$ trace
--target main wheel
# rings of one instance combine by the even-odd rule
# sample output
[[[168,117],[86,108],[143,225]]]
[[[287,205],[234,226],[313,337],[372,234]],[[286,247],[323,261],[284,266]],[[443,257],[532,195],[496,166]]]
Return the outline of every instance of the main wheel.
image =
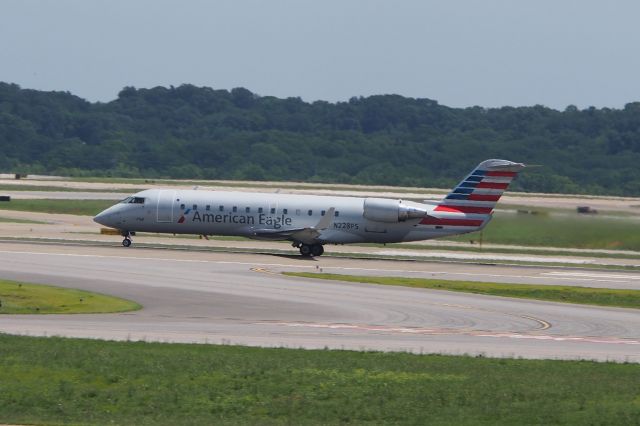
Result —
[[[324,253],[324,249],[322,244],[315,244],[311,246],[311,252],[312,256],[316,257],[320,256]]]
[[[130,239],[129,238],[125,238],[122,242],[122,245],[125,247],[129,247],[132,243]]]
[[[310,246],[306,244],[301,244],[303,245],[300,245],[299,249],[302,256],[310,256],[312,251],[311,246]]]

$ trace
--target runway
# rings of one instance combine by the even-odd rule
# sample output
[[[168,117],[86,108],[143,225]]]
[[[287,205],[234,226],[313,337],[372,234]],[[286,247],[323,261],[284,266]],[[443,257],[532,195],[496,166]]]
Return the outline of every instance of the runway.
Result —
[[[141,311],[119,314],[91,315],[0,315],[0,331],[17,334],[69,336],[106,339],[228,344],[274,347],[351,349],[558,359],[589,359],[640,362],[640,311],[493,297],[441,291],[351,283],[331,282],[281,276],[280,271],[317,271],[364,275],[388,275],[501,282],[571,285],[640,289],[640,274],[579,269],[425,262],[365,260],[326,257],[314,260],[286,256],[112,247],[93,247],[12,243],[0,243],[0,277],[85,289],[132,299],[145,306]]]

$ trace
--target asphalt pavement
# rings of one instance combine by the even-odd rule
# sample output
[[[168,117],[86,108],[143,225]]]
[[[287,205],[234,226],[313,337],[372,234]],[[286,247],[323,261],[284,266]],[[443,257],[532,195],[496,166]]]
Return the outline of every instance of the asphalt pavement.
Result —
[[[81,315],[0,315],[0,331],[28,335],[55,335],[104,339],[229,344],[271,347],[351,349],[558,359],[586,359],[640,362],[640,310],[598,307],[496,297],[432,290],[315,280],[282,276],[280,271],[317,271],[364,275],[387,275],[502,282],[575,285],[618,288],[640,288],[640,273],[569,268],[504,266],[439,262],[391,261],[336,258],[303,259],[299,256],[204,252],[156,249],[0,242],[0,277],[85,289],[132,299],[145,306],[141,311],[117,314]]]

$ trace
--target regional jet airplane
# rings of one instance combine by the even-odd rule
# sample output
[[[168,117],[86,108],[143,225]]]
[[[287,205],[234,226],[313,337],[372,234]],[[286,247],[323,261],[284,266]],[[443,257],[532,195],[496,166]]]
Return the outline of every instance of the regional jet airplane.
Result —
[[[423,240],[466,233],[481,230],[491,220],[493,208],[510,183],[525,165],[505,160],[491,159],[481,163],[441,201],[420,203],[395,199],[365,197],[318,196],[274,193],[254,193],[198,190],[152,189],[142,191],[101,212],[94,219],[97,223],[119,230],[124,238],[122,245],[129,248],[134,232],[240,236],[263,240],[288,240],[305,256],[319,256],[323,254],[325,244],[370,243],[387,243]]]

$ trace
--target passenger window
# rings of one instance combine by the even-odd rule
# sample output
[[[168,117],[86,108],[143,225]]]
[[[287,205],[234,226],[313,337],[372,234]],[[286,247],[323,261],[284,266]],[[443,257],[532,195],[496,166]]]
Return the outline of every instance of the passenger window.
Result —
[[[192,207],[192,208],[194,211],[197,210],[197,206],[195,203]]]
[[[313,213],[312,210],[308,210],[308,214],[310,217]]]
[[[339,211],[335,211],[334,215],[335,217],[339,217]]]
[[[250,213],[250,207],[246,207],[245,210],[246,213]]]
[[[206,211],[210,211],[210,207],[212,207],[210,205],[206,205],[205,209]]]
[[[321,216],[325,216],[326,212],[327,211],[323,210],[321,212]]]
[[[235,214],[237,211],[237,206],[234,206],[232,209],[232,210]]]
[[[301,215],[301,211],[300,209],[296,209],[296,214],[297,216]]]
[[[275,214],[276,210],[275,208],[271,208],[270,210],[271,214]]]
[[[284,208],[286,209],[283,209],[283,214],[286,215],[288,214],[288,209]]]
[[[181,210],[184,210],[185,208],[185,204],[181,204],[180,207]]]
[[[263,208],[261,207],[258,208],[258,213],[263,213]]]
[[[219,206],[219,211],[222,212],[224,211],[224,206],[222,205]]]

